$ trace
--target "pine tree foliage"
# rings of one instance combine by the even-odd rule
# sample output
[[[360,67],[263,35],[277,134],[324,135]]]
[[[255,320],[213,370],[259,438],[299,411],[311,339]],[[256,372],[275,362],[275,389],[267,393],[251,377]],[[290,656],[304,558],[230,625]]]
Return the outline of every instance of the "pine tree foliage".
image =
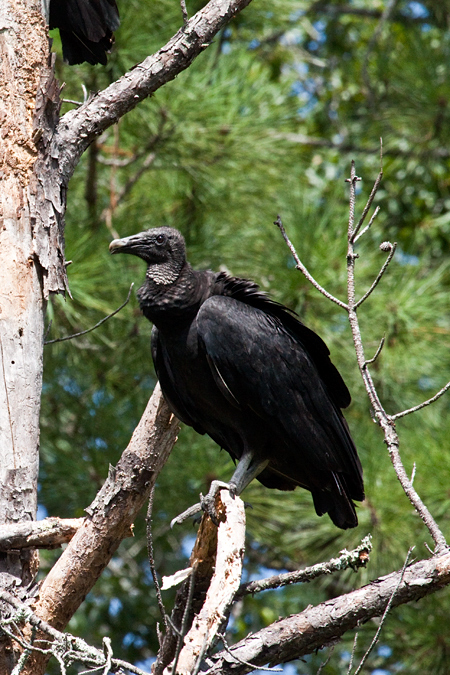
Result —
[[[399,250],[383,282],[359,311],[367,355],[375,352],[383,334],[387,343],[374,368],[375,382],[388,412],[395,413],[428,398],[444,384],[450,371],[449,253],[450,245],[450,148],[448,11],[443,4],[398,1],[383,19],[386,3],[363,0],[357,4],[278,0],[250,5],[191,67],[111,129],[86,153],[70,186],[66,236],[72,299],[56,297],[49,308],[50,338],[84,330],[123,302],[132,281],[139,283],[145,272],[139,260],[109,258],[108,241],[157,225],[177,226],[187,238],[190,263],[255,279],[273,297],[291,307],[324,338],[354,397],[347,416],[364,466],[367,500],[359,509],[360,524],[356,531],[340,532],[324,518],[317,519],[308,493],[277,494],[253,483],[249,488],[247,574],[261,576],[269,569],[290,569],[323,560],[357,544],[370,531],[375,547],[367,570],[249,598],[236,610],[231,626],[231,641],[276,619],[402,566],[409,546],[422,558],[431,541],[397,481],[358,375],[346,314],[323,298],[300,276],[273,222],[279,213],[302,259],[321,284],[338,297],[345,298],[347,197],[346,178],[351,157],[357,161],[361,207],[380,167],[379,138],[383,137],[383,182],[376,201],[382,209],[370,232],[360,241],[357,268],[358,293],[364,294],[385,259],[378,247],[383,240],[399,241]],[[50,515],[81,516],[124,448],[155,383],[149,348],[150,328],[132,299],[122,312],[85,337],[47,346],[42,416],[40,503]],[[132,540],[126,540],[68,629],[99,645],[104,634],[112,636],[116,655],[138,663],[151,658],[157,649],[155,626],[159,618],[148,564],[142,518]],[[185,427],[157,486],[154,513],[156,567],[161,575],[182,568],[193,533],[190,524],[170,531],[169,520],[196,500],[212,479],[231,476],[231,461],[209,440]],[[448,673],[450,642],[445,628],[450,602],[448,590],[413,607],[398,608],[389,618],[366,672]],[[164,43],[181,23],[178,3],[167,0],[131,0],[121,5],[122,24],[107,69],[58,65],[66,99],[79,101],[85,87],[99,90]],[[449,536],[449,401],[448,397],[398,423],[403,459],[409,473],[416,466],[415,487]],[[335,651],[323,673],[347,673],[352,634]],[[326,656],[322,653],[294,666],[298,673],[315,673]],[[355,656],[364,654],[375,629],[372,623],[361,628]]]

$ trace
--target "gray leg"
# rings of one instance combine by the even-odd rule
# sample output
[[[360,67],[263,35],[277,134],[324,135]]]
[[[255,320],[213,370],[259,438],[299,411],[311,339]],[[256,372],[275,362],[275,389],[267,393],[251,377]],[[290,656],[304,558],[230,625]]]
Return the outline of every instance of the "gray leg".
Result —
[[[240,495],[250,482],[265,469],[269,462],[269,460],[255,457],[253,452],[250,450],[245,450],[240,460],[230,481],[229,486],[230,492],[232,496],[236,495]]]

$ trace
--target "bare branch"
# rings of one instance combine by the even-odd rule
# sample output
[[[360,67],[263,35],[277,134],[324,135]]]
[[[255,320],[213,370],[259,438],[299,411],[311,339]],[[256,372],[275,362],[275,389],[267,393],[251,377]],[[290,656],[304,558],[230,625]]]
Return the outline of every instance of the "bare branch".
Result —
[[[7,524],[3,522],[0,526],[0,551],[7,551],[12,549],[33,548],[56,548],[69,541],[79,529],[84,521],[84,518],[68,519],[63,519],[56,517],[52,517],[37,521],[29,521],[18,523],[13,523]]]
[[[380,170],[369,197],[365,206],[362,214],[358,222],[351,235],[351,240],[354,244],[356,242],[358,233],[365,220],[365,219],[374,199],[382,179],[383,174],[383,170]],[[379,210],[379,207],[377,207],[368,225],[364,230],[364,232],[370,227]],[[360,237],[361,235],[364,233],[360,233]]]
[[[88,516],[59,559],[43,581],[35,608],[35,614],[60,630],[64,627],[92,587],[110,560],[123,538],[129,535],[130,528],[138,512],[146,500],[159,472],[167,459],[178,433],[179,424],[168,408],[157,385],[144,413],[116,467],[111,467],[108,478],[91,506],[87,510]],[[45,665],[33,656],[23,672],[29,675],[39,675],[45,671]]]
[[[390,247],[390,251],[388,256],[379,273],[369,289],[354,305],[355,310],[369,297],[380,281],[382,277],[387,269],[396,251],[397,243],[390,244],[390,242],[386,242],[379,247],[384,245]],[[383,248],[382,250],[387,250]]]
[[[252,667],[238,664],[243,661],[253,664],[253,668],[268,664],[284,663],[311,653],[337,639],[345,633],[371,618],[383,615],[389,602],[393,608],[405,603],[413,602],[437,590],[450,583],[450,552],[443,555],[418,562],[399,571],[380,578],[361,588],[307,609],[300,613],[278,621],[263,629],[245,638],[229,648],[236,661],[231,662],[230,656],[225,650],[208,658],[209,667],[203,675],[243,675],[252,671]]]
[[[293,245],[289,239],[286,233],[280,216],[279,215],[274,223],[279,229],[295,260],[297,267],[303,274],[310,283],[326,297],[341,307],[347,310],[347,305],[332,295],[321,286],[308,271],[301,261]]]
[[[444,393],[450,389],[450,380],[443,388],[432,397],[424,402],[415,406],[411,408],[395,414],[390,416],[392,420],[395,420],[417,411],[429,405],[439,399]]]
[[[385,337],[384,335],[381,339],[380,343],[374,356],[370,359],[365,361],[363,367],[365,368],[370,364],[375,362],[380,354],[382,350],[385,343]]]
[[[302,570],[276,575],[265,579],[249,582],[241,585],[235,597],[236,600],[246,595],[277,588],[297,583],[306,583],[320,576],[351,568],[355,570],[361,567],[365,567],[369,559],[369,554],[372,548],[371,538],[369,534],[356,549],[351,551],[343,550],[338,558],[334,558],[325,563],[320,563]]]
[[[136,107],[138,103],[152,94],[163,85],[172,80],[192,63],[195,58],[210,44],[222,26],[249,4],[251,0],[212,0],[199,11],[156,53],[146,59],[107,88],[91,97],[87,102],[78,108],[67,112],[60,121],[58,132],[55,136],[51,155],[54,159],[59,158],[61,172],[65,182],[69,179],[81,155],[93,140],[125,114]]]
[[[123,309],[129,301],[134,284],[135,283],[131,283],[129,291],[126,300],[113,312],[106,316],[93,326],[90,328],[75,334],[43,342],[45,346],[46,345],[64,341],[73,339],[81,336],[93,331]]]
[[[435,544],[435,553],[441,553],[448,547],[445,538],[433,517],[415,490],[404,468],[399,451],[399,440],[393,419],[386,412],[380,400],[370,373],[365,356],[356,308],[368,294],[355,303],[355,276],[354,272],[356,256],[352,236],[354,228],[355,185],[357,178],[353,161],[351,164],[350,189],[347,263],[348,291],[348,313],[358,364],[367,393],[374,410],[375,417],[383,431],[391,460],[402,488],[428,529]],[[387,242],[385,246],[390,246],[392,255],[394,246]],[[387,267],[388,259],[382,269]],[[381,271],[377,278],[379,281]]]
[[[212,644],[232,602],[240,582],[245,544],[245,513],[244,504],[238,496],[232,498],[228,489],[222,489],[220,493],[220,498],[225,510],[225,520],[220,520],[217,532],[217,553],[214,573],[202,608],[195,618],[192,627],[184,639],[184,646],[180,653],[177,668],[172,670],[182,675],[189,675],[201,661],[203,655]]]

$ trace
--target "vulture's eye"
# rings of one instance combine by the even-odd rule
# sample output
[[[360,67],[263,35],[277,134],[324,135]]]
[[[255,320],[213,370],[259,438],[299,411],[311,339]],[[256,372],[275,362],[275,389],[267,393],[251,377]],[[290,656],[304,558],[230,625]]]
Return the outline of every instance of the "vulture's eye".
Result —
[[[165,241],[165,235],[161,234],[158,234],[156,237],[156,242],[158,245],[162,245]]]

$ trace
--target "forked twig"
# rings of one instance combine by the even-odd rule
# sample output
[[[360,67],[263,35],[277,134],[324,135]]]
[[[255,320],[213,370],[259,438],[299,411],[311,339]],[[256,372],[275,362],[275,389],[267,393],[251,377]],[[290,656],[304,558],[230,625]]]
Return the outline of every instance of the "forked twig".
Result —
[[[362,214],[356,226],[352,231],[350,238],[351,242],[355,243],[358,238],[370,227],[374,219],[380,210],[378,206],[368,224],[367,228],[357,236],[363,224],[372,204],[374,198],[377,192],[382,179],[383,173],[381,168],[373,187]]]
[[[347,310],[347,305],[343,302],[332,295],[321,286],[308,271],[301,261],[293,245],[286,234],[285,229],[281,220],[279,215],[274,223],[279,229],[296,262],[297,267],[316,289],[327,298],[341,307]]]
[[[287,237],[279,216],[276,222],[297,264],[298,268],[317,290],[347,311],[351,328],[359,368],[376,420],[382,429],[394,469],[405,493],[428,529],[435,544],[435,554],[441,553],[448,547],[445,538],[433,517],[415,490],[404,468],[399,451],[399,440],[394,421],[431,403],[444,394],[450,387],[450,382],[433,397],[424,403],[392,416],[387,414],[380,400],[368,367],[379,355],[384,343],[384,337],[381,342],[374,357],[368,361],[365,357],[360,328],[356,310],[375,289],[391,261],[395,251],[395,244],[383,243],[380,248],[390,252],[387,259],[369,290],[356,302],[355,295],[355,262],[358,256],[354,249],[355,240],[373,223],[374,214],[367,227],[360,231],[378,189],[382,176],[382,169],[375,182],[361,217],[355,227],[356,182],[361,179],[356,176],[354,160],[351,165],[351,176],[347,181],[350,185],[348,233],[347,266],[348,298],[347,304],[335,298],[322,288],[307,270],[299,258],[292,244]]]
[[[402,488],[428,529],[435,544],[435,552],[440,553],[447,548],[446,540],[436,522],[414,488],[404,468],[399,451],[399,440],[393,418],[387,414],[379,398],[365,358],[360,328],[356,310],[361,301],[355,302],[355,276],[354,272],[356,255],[354,251],[354,245],[352,237],[354,230],[354,218],[355,186],[358,179],[355,172],[355,165],[353,160],[351,164],[350,189],[350,214],[348,232],[347,268],[348,282],[348,313],[358,364],[365,387],[374,411],[375,417],[383,431],[391,460]]]
[[[357,309],[371,294],[377,286],[392,260],[395,253],[397,247],[397,243],[390,244],[389,242],[385,244],[389,246],[390,251],[386,260],[376,278],[366,293],[355,303],[354,308]]]

